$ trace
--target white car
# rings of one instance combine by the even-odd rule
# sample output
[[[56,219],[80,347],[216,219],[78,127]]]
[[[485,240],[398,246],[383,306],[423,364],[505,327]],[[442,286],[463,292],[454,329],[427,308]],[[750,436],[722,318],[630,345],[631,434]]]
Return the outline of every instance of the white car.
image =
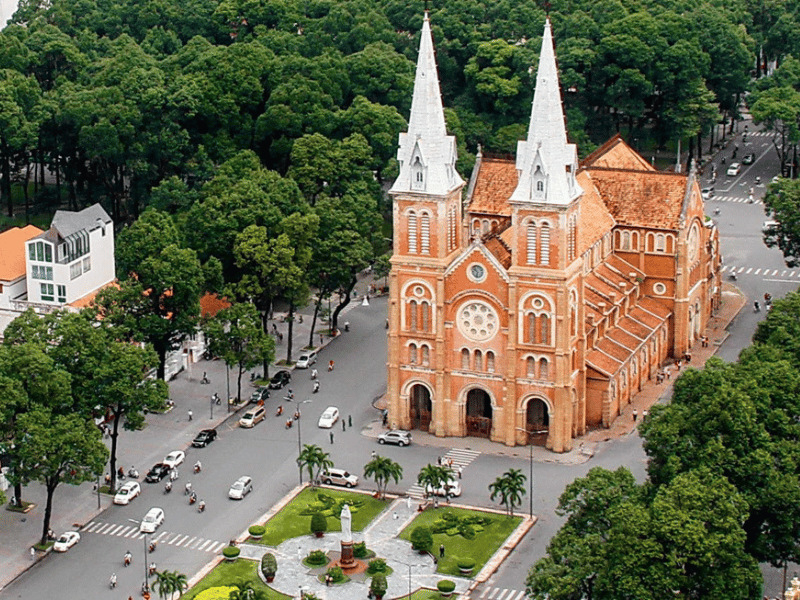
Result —
[[[182,451],[172,451],[166,456],[162,462],[171,468],[175,468],[184,462],[185,458],[185,453]]]
[[[728,167],[727,172],[726,172],[728,176],[735,176],[739,174],[741,169],[741,165],[738,163],[733,163]]]
[[[339,417],[339,412],[338,408],[332,406],[328,406],[318,420],[318,427],[323,428],[332,428],[334,424],[335,424]]]
[[[117,492],[113,500],[113,504],[125,505],[129,504],[130,501],[141,493],[141,488],[139,483],[135,481],[129,481],[122,486]]]
[[[429,486],[426,486],[425,492],[429,495],[433,494],[444,497],[448,494],[452,497],[457,497],[461,495],[462,491],[459,483],[455,480],[449,480],[448,482],[434,490]]]
[[[316,351],[310,351],[302,354],[301,355],[294,366],[297,368],[305,369],[316,363],[317,359],[317,355]]]
[[[234,499],[243,499],[245,495],[253,490],[252,479],[248,476],[242,476],[233,484],[229,490],[229,498]]]
[[[75,531],[69,531],[62,534],[54,544],[53,549],[56,552],[65,552],[80,541],[80,534]]]
[[[140,524],[140,532],[145,533],[153,533],[164,521],[165,516],[164,511],[160,508],[155,507],[150,509]]]
[[[348,471],[342,469],[330,468],[321,472],[320,477],[322,483],[329,485],[338,485],[350,488],[358,485],[358,477],[349,473]]]

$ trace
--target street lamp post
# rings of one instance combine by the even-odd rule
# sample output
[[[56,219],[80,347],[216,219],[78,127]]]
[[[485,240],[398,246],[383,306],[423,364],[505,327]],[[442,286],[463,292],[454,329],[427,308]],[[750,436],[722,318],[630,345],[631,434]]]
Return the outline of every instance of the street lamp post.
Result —
[[[533,445],[529,437],[536,432],[527,430],[523,428],[516,428],[517,430],[525,433],[527,437],[526,441],[528,442],[529,450],[529,513],[531,520],[533,517],[533,455],[532,451]]]
[[[411,585],[412,565],[399,560],[394,559],[396,560],[395,561],[403,565],[408,567],[408,600],[412,599],[411,598],[411,591],[412,583]]]
[[[143,549],[143,561],[145,580],[145,587],[149,592],[149,574],[147,557],[148,543],[148,535],[149,534],[145,533],[143,539],[144,544]],[[137,520],[128,518],[128,521],[135,524],[139,525],[142,523]]]
[[[297,421],[298,445],[298,456],[297,461],[299,473],[300,486],[303,482],[302,467],[300,459],[300,456],[302,452],[301,431],[301,418],[298,418]],[[298,400],[294,400],[296,407],[296,412],[299,416],[300,410],[300,405],[313,402],[309,399],[307,399],[302,401]]]
[[[229,413],[230,411],[230,397],[231,399],[230,392],[230,388],[229,369],[227,362],[226,361],[226,376],[227,398],[227,409]]]

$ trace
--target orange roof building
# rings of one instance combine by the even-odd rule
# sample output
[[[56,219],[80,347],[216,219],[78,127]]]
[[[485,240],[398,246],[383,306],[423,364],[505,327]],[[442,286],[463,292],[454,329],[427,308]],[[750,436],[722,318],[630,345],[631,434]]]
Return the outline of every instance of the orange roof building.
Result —
[[[479,436],[507,445],[541,444],[557,452],[568,452],[589,427],[608,427],[628,402],[670,357],[681,357],[702,333],[720,302],[719,232],[704,214],[704,205],[695,175],[659,172],[617,135],[581,161],[567,136],[550,23],[545,25],[528,132],[512,159],[479,155],[467,185],[454,173],[456,140],[446,133],[428,15],[423,24],[409,130],[400,136],[400,173],[390,192],[394,205],[394,245],[390,288],[388,390],[390,420],[395,427],[426,430],[438,436]]]

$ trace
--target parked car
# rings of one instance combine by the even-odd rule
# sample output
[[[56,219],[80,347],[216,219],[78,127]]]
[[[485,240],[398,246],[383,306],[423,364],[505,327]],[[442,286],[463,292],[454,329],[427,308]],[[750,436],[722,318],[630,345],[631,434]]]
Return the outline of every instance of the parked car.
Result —
[[[322,471],[320,475],[321,482],[328,485],[338,485],[350,488],[358,485],[358,477],[349,473],[348,471],[342,469],[330,468]]]
[[[338,421],[339,417],[339,409],[333,406],[328,406],[318,420],[318,427],[323,428],[332,428],[334,424]]]
[[[779,224],[776,220],[767,220],[763,222],[762,228],[762,232],[767,233],[773,231],[778,228]]]
[[[426,486],[425,493],[429,495],[433,495],[445,497],[448,493],[452,497],[457,497],[461,495],[462,491],[459,482],[456,480],[450,480],[434,490],[430,485]]]
[[[728,176],[735,176],[739,174],[741,170],[741,165],[738,163],[733,163],[728,167],[727,172],[726,172]]]
[[[239,426],[246,428],[251,428],[265,418],[266,414],[264,407],[256,407],[246,412],[239,420]]]
[[[298,368],[305,369],[316,363],[317,359],[317,351],[309,351],[301,354],[295,365],[297,369]]]
[[[749,165],[754,163],[755,157],[754,153],[749,153],[744,155],[742,162],[745,165]]]
[[[80,541],[80,534],[75,531],[67,531],[60,536],[54,544],[53,549],[56,552],[65,552]]]
[[[161,508],[153,507],[148,512],[140,524],[140,532],[145,533],[153,533],[164,521],[165,516],[164,512]]]
[[[378,437],[378,441],[381,445],[386,443],[398,445],[402,447],[411,444],[412,438],[410,432],[401,430],[395,430],[382,433]]]
[[[149,471],[145,477],[145,481],[149,483],[156,483],[160,481],[169,474],[171,468],[167,465],[163,463],[156,463]]]
[[[245,495],[253,490],[252,481],[251,477],[247,476],[242,476],[229,488],[229,498],[234,499],[243,499]]]
[[[701,190],[701,194],[704,200],[707,200],[711,198],[715,195],[715,192],[713,187],[708,187],[710,188],[704,188]]]
[[[290,383],[291,379],[291,372],[284,370],[282,370],[275,373],[271,379],[269,385],[269,389],[280,389]]]
[[[114,504],[123,505],[127,505],[130,501],[141,493],[141,487],[139,483],[135,481],[129,481],[120,488],[115,495],[113,501]]]
[[[192,446],[200,448],[201,447],[205,447],[209,444],[213,442],[217,437],[217,431],[214,429],[204,429],[199,432],[192,442]]]
[[[165,458],[162,462],[171,468],[176,468],[178,465],[182,464],[185,458],[185,453],[182,451],[171,451]]]
[[[267,387],[262,386],[257,388],[252,394],[250,398],[250,403],[256,403],[265,401],[270,397],[270,393]]]

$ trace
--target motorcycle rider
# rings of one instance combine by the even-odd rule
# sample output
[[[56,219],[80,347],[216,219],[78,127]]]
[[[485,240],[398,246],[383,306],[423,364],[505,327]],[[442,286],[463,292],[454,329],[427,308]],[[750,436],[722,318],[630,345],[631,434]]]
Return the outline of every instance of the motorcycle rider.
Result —
[[[124,559],[124,564],[126,567],[130,565],[132,561],[132,555],[130,551],[129,550],[125,552]]]

